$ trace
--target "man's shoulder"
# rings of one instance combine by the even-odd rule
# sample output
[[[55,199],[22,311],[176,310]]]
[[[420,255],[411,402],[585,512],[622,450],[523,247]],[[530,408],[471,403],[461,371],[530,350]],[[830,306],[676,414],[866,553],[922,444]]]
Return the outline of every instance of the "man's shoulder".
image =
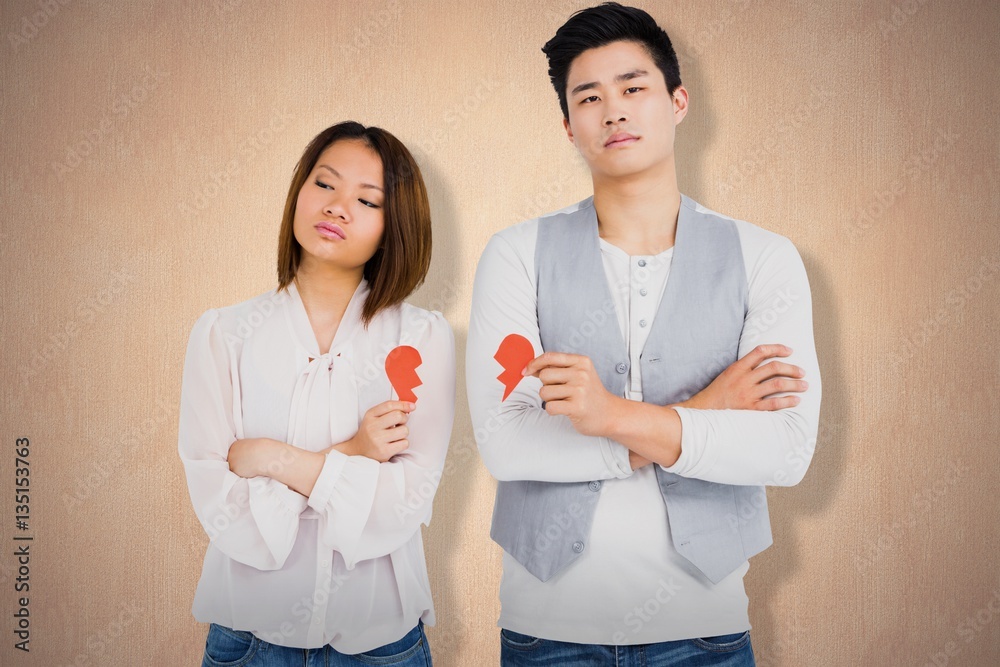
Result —
[[[738,233],[739,239],[745,255],[759,255],[766,252],[786,248],[794,248],[793,244],[787,237],[764,228],[747,220],[726,215],[705,206],[687,197],[684,203],[707,218],[720,224],[730,225]]]
[[[559,209],[514,224],[494,233],[493,238],[501,239],[520,250],[533,248],[537,236],[539,225],[563,215],[575,213],[593,205],[593,195],[584,199]]]

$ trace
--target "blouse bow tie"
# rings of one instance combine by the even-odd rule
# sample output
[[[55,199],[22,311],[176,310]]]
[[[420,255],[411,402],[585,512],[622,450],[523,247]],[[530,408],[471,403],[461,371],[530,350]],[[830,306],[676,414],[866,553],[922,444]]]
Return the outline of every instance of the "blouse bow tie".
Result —
[[[309,359],[309,364],[303,372],[308,374],[314,371],[316,367],[320,366],[324,363],[327,363],[327,371],[333,370],[334,362],[334,358],[340,356],[340,352],[335,355],[329,352],[315,358],[311,357]]]
[[[286,442],[310,451],[318,451],[347,440],[356,434],[358,426],[358,398],[354,367],[349,349],[341,348],[315,357],[309,357],[309,361],[298,376],[293,394]]]

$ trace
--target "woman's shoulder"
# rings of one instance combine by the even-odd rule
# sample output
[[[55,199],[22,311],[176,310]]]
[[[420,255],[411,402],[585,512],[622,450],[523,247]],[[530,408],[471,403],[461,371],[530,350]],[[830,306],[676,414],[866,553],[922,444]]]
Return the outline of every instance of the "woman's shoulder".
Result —
[[[378,324],[379,330],[394,338],[398,335],[398,339],[401,343],[432,339],[440,339],[446,337],[453,338],[453,332],[447,319],[440,311],[426,309],[404,301],[397,305],[383,310],[375,319]]]
[[[451,330],[450,324],[442,312],[438,310],[427,309],[411,304],[407,302],[403,302],[400,306],[402,323],[404,327],[411,327],[417,325],[429,325],[439,329],[444,329]]]
[[[242,329],[252,329],[259,326],[282,308],[291,297],[286,290],[278,292],[276,288],[232,305],[209,308],[201,314],[195,324],[195,328],[217,326],[225,334],[235,334]]]

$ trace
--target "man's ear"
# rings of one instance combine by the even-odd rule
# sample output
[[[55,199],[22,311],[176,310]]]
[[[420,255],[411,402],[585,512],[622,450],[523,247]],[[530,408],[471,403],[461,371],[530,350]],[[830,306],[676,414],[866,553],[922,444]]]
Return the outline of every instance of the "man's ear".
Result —
[[[674,92],[672,96],[674,113],[674,122],[675,126],[679,124],[687,114],[689,101],[688,97],[688,93],[683,86],[679,86]]]
[[[563,124],[569,140],[571,143],[575,145],[574,137],[568,118],[564,117],[563,120]]]

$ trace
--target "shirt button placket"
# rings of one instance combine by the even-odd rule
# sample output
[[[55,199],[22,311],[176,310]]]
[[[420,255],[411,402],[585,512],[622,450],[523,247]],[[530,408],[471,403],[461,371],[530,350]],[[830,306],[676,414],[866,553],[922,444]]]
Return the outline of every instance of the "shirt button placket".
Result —
[[[324,591],[325,595],[313,595],[312,604],[312,618],[308,633],[310,643],[314,645],[320,645],[325,643],[325,615],[329,603],[330,591],[332,552],[320,546],[317,556],[317,567],[315,592]]]

